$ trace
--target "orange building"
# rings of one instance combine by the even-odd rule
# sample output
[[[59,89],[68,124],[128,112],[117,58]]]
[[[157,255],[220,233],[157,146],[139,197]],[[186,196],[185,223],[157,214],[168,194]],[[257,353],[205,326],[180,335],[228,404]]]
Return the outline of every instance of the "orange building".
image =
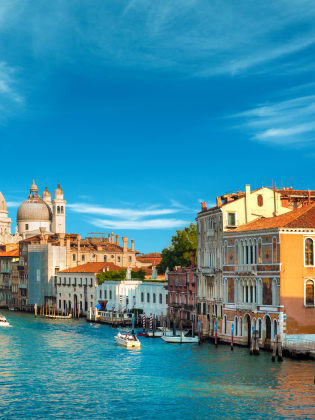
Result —
[[[259,331],[260,346],[269,347],[276,334],[280,334],[285,342],[293,339],[299,341],[304,340],[315,341],[315,265],[314,252],[315,230],[315,204],[313,203],[276,217],[258,219],[224,234],[223,261],[223,302],[222,321],[217,322],[220,338],[225,341],[231,341],[232,328],[234,333],[234,341],[240,344],[249,344],[253,329]],[[216,318],[213,313],[211,321],[212,329]]]

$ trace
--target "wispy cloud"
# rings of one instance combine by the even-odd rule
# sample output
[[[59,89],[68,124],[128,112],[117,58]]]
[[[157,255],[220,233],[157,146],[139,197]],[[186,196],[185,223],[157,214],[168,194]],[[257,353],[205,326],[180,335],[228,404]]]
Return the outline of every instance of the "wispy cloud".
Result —
[[[96,205],[92,205],[84,203],[77,203],[69,204],[68,207],[72,212],[88,215],[87,221],[91,224],[99,227],[111,229],[135,229],[139,230],[148,229],[164,229],[181,227],[188,224],[189,221],[178,218],[164,218],[163,216],[175,214],[182,212],[187,212],[187,207],[184,206],[177,202],[174,202],[170,208],[163,208],[158,205],[142,206],[146,209],[132,208],[112,208]],[[89,217],[94,215],[101,216],[107,216],[107,218],[93,217]]]
[[[308,95],[277,102],[260,105],[250,110],[232,116],[241,123],[236,128],[245,130],[248,132],[252,140],[280,146],[290,145],[291,146],[302,146],[307,143],[315,141],[315,95]]]
[[[299,60],[292,60],[293,55],[314,47],[315,43],[315,4],[313,0],[280,0],[276,2],[255,2],[245,0],[241,3],[228,0],[215,1],[201,0],[164,0],[151,2],[146,0],[119,0],[111,1],[95,0],[69,1],[57,0],[53,2],[38,3],[35,8],[32,0],[15,0],[15,7],[9,7],[10,2],[3,0],[6,7],[5,19],[1,19],[0,8],[0,32],[13,33],[20,32],[19,42],[24,35],[25,44],[21,47],[26,48],[37,57],[47,55],[72,61],[79,53],[99,55],[106,64],[144,69],[164,70],[202,77],[220,74],[237,74],[250,71],[261,72],[269,71],[272,64],[279,61],[285,67],[288,62],[297,64],[296,70],[301,70]],[[311,52],[308,60],[302,64],[304,69],[313,62]]]
[[[19,207],[23,200],[19,202],[17,201],[7,201],[6,203],[8,208],[15,208]]]
[[[115,229],[117,230],[120,229],[143,230],[148,229],[164,229],[177,228],[182,227],[190,223],[186,220],[176,219],[167,219],[169,218],[161,219],[154,219],[132,220],[117,220],[99,219],[90,219],[90,223],[95,226],[104,228]]]
[[[16,71],[12,68],[7,65],[8,64],[0,61],[0,109],[1,113],[0,117],[0,121],[2,121],[15,110],[23,104],[24,99],[18,92],[16,85],[16,79],[15,77]]]
[[[145,210],[131,209],[107,208],[108,207],[95,206],[83,203],[77,203],[75,204],[69,204],[68,207],[73,211],[78,213],[82,213],[99,215],[117,217],[122,217],[127,218],[132,220],[136,220],[143,217],[165,215],[177,213],[180,211],[177,209],[155,209],[153,208]]]

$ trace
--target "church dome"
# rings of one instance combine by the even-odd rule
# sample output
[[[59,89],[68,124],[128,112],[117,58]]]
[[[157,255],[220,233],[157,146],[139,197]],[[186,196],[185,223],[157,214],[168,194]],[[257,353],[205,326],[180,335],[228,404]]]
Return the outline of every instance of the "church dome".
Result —
[[[33,178],[33,183],[30,189],[30,193],[28,199],[23,202],[18,209],[17,216],[17,222],[22,221],[36,221],[34,222],[50,221],[52,218],[51,212],[47,204],[42,200],[38,194],[38,189]]]
[[[50,221],[52,217],[51,218],[51,213],[49,208],[45,202],[38,196],[36,197],[30,197],[22,203],[18,209],[17,216],[17,221]]]
[[[2,212],[7,213],[7,205],[5,200],[4,197],[0,191],[0,213]]]

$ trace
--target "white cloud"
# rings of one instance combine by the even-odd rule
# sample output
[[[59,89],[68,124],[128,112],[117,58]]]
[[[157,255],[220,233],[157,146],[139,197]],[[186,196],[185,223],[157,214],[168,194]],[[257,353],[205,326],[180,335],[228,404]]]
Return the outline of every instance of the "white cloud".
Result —
[[[1,112],[0,117],[0,121],[2,121],[13,112],[17,110],[24,102],[24,98],[18,93],[16,85],[17,85],[15,76],[16,72],[13,68],[9,67],[6,62],[0,62],[0,110]]]
[[[95,226],[103,228],[116,229],[114,230],[123,229],[139,230],[152,229],[164,229],[177,228],[182,227],[189,224],[190,222],[185,220],[177,219],[155,219],[133,220],[120,220],[98,219],[90,219],[90,223]]]
[[[8,208],[14,208],[19,207],[22,201],[18,202],[19,201],[7,201],[6,203]]]
[[[140,209],[139,206],[136,208],[114,208],[104,207],[97,205],[92,205],[84,203],[77,203],[69,204],[68,207],[71,211],[82,214],[88,215],[87,222],[95,226],[111,229],[132,229],[136,230],[153,229],[169,229],[182,227],[189,224],[190,222],[181,218],[176,218],[162,217],[179,213],[188,213],[188,208],[176,201],[172,201],[172,208],[163,208],[158,205],[143,205]],[[194,213],[192,209],[190,211],[192,220],[194,217]],[[99,216],[107,216],[106,218],[102,218]],[[96,215],[100,217],[90,217]]]
[[[131,209],[126,209],[110,208],[93,205],[82,203],[76,203],[74,204],[69,204],[68,207],[73,211],[78,213],[82,213],[100,215],[115,217],[122,217],[127,218],[131,220],[136,220],[140,218],[151,216],[167,215],[177,213],[180,211],[177,209],[159,209],[149,208],[145,210]]]
[[[263,104],[245,112],[234,115],[233,118],[237,119],[240,123],[237,128],[249,132],[251,139],[269,144],[279,145],[302,146],[310,142],[315,142],[315,95],[307,95],[273,103]]]

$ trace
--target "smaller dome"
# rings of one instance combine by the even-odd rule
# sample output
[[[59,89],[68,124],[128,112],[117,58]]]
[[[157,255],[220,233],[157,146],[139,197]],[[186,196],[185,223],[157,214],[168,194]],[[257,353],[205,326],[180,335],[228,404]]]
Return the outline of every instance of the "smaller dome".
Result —
[[[49,200],[51,199],[51,195],[49,191],[48,190],[47,186],[46,186],[43,192],[43,195],[42,196],[44,201],[45,199]]]
[[[56,198],[63,199],[63,195],[64,195],[63,191],[60,186],[60,182],[59,184],[58,182],[57,187],[54,193],[55,197]]]
[[[7,205],[5,200],[4,197],[0,191],[0,212],[8,213],[7,212]]]

